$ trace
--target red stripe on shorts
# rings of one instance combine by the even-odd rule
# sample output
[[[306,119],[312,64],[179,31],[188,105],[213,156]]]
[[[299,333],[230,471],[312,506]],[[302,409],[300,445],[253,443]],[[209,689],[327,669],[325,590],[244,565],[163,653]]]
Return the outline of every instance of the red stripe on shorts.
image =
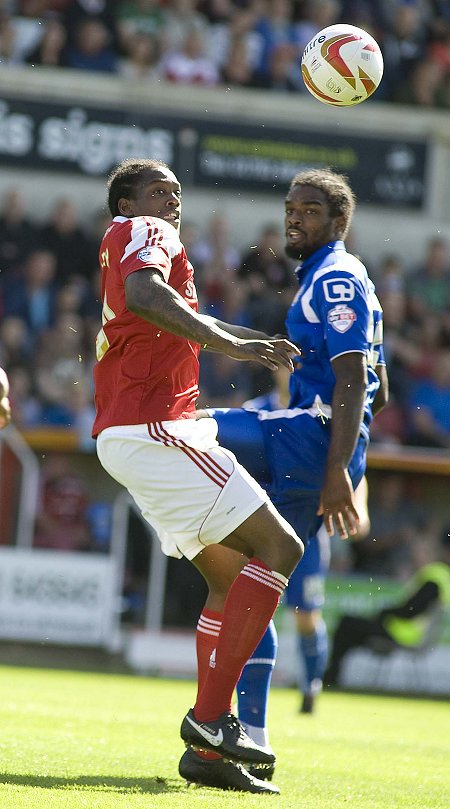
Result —
[[[219,487],[223,488],[231,474],[227,472],[209,454],[195,449],[186,444],[182,439],[173,436],[165,430],[160,422],[148,424],[148,428],[149,434],[153,439],[162,443],[166,446],[176,447],[182,451]]]

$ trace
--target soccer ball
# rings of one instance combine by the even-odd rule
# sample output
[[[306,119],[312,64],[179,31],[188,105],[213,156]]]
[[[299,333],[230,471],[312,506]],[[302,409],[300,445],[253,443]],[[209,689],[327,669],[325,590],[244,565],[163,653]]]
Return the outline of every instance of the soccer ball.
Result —
[[[383,74],[383,58],[378,44],[373,37],[359,27],[343,24],[335,24],[321,30],[305,47],[301,63],[302,76],[307,89],[315,98],[324,103],[337,106],[353,106],[366,100],[377,89]]]

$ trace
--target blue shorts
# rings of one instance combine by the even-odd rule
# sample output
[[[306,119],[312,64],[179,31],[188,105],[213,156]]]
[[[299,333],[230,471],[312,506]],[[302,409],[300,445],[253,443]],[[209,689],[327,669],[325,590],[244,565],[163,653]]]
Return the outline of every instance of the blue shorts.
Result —
[[[316,537],[323,520],[317,514],[324,477],[330,437],[330,423],[303,411],[249,411],[242,409],[208,410],[218,423],[218,443],[231,450],[250,473],[267,491],[272,501],[282,515],[292,526],[306,546],[304,557],[292,575],[286,594],[286,601],[291,606],[307,610],[319,609],[324,603],[324,579],[329,565],[329,539],[325,536]],[[349,467],[350,477],[355,490],[363,476],[366,466],[367,439],[360,437]]]
[[[330,552],[330,539],[325,531],[320,531],[309,540],[305,550],[304,556],[291,575],[288,585],[284,593],[283,602],[291,607],[308,612],[321,609],[325,602],[325,579],[329,568]]]
[[[267,491],[272,501],[286,517],[285,510],[290,514],[287,518],[305,543],[318,531],[322,518],[317,518],[316,514],[323,486],[330,436],[330,422],[313,416],[306,411],[248,411],[244,409],[209,409],[210,413],[218,423],[218,440],[221,445],[231,450],[246,469]],[[355,490],[365,473],[367,440],[360,436],[349,467],[349,474]]]

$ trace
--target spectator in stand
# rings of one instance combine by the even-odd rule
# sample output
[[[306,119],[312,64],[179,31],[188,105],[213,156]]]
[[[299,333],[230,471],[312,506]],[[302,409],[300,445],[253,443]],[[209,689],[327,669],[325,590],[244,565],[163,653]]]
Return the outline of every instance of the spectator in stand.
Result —
[[[325,683],[329,686],[339,685],[342,666],[348,653],[355,648],[373,648],[373,642],[377,641],[385,645],[387,641],[392,643],[392,648],[413,648],[419,646],[432,620],[450,605],[450,545],[448,529],[442,532],[441,546],[436,555],[434,544],[421,542],[417,547],[415,574],[406,585],[403,600],[398,604],[387,606],[371,617],[351,615],[343,615],[335,631],[331,658],[325,677]]]
[[[69,459],[52,457],[44,469],[44,477],[41,490],[40,505],[36,519],[34,545],[36,547],[65,551],[90,551],[92,543],[92,537],[90,533],[88,515],[89,499],[86,485],[82,478],[72,472]]]
[[[165,18],[161,3],[157,0],[122,0],[119,4],[115,14],[116,22],[116,28],[121,51],[131,54],[133,45],[137,38],[148,38],[156,43],[159,39]]]
[[[73,43],[69,43],[65,51],[64,59],[67,66],[74,69],[98,72],[114,73],[117,71],[118,57],[113,45],[113,39],[105,24],[98,18],[85,18],[78,23],[75,30]]]
[[[292,268],[291,264],[284,254],[281,231],[278,225],[274,223],[267,223],[262,228],[256,245],[250,247],[244,255],[238,272],[239,276],[249,282],[251,289],[257,293],[269,289],[277,293],[282,293],[285,298],[285,308],[294,288]]]
[[[209,24],[214,24],[223,22],[228,23],[233,15],[239,2],[235,4],[234,0],[198,0],[196,5],[198,10],[207,20]]]
[[[2,207],[0,215],[0,268],[3,272],[7,270],[10,275],[14,269],[19,267],[36,244],[36,226],[29,219],[26,213],[23,197],[19,188],[11,187],[5,191],[2,201]]]
[[[225,298],[225,289],[229,278],[234,278],[240,262],[240,254],[231,241],[229,233],[229,224],[227,219],[222,215],[215,214],[209,219],[206,234],[198,238],[193,253],[197,262],[195,266],[197,271],[197,265],[201,268],[198,274],[201,282],[202,299],[205,309],[219,317],[218,311],[222,311]]]
[[[450,106],[449,100],[447,95],[445,79],[443,71],[440,65],[429,58],[425,58],[414,66],[405,81],[400,83],[391,100],[401,104],[416,105],[423,107],[439,107],[441,108]]]
[[[29,254],[20,272],[4,290],[4,315],[20,317],[25,323],[28,330],[28,338],[31,345],[39,333],[53,324],[55,317],[57,288],[56,277],[56,259],[53,253],[43,248],[39,248]]]
[[[399,416],[400,426],[404,423],[404,415],[402,409],[406,402],[407,393],[412,383],[411,369],[420,361],[420,348],[415,337],[414,329],[407,316],[407,298],[406,289],[407,285],[401,260],[395,256],[388,256],[384,260],[379,271],[379,279],[377,283],[377,290],[384,313],[384,342],[386,365],[390,381],[390,401],[386,408],[387,413],[392,412],[392,407],[400,408]],[[404,427],[397,436],[401,441],[404,437]],[[377,422],[374,426],[376,435],[376,430],[381,423]],[[380,414],[381,422],[384,417],[384,410]]]
[[[441,24],[441,30],[434,40],[431,43],[428,51],[429,57],[432,61],[438,64],[446,76],[450,74],[450,18],[449,21],[443,22]]]
[[[375,270],[374,274],[376,283],[377,293],[380,296],[394,292],[403,292],[406,286],[405,279],[405,271],[401,256],[392,252],[382,257],[379,267]]]
[[[299,62],[302,53],[302,49],[296,27],[293,21],[293,7],[289,0],[274,0],[266,4],[263,13],[256,22],[254,26],[254,32],[258,35],[260,42],[260,53],[259,60],[255,68],[254,81],[259,87],[271,87],[271,78],[272,60],[274,56],[274,52],[282,46],[290,55],[294,65],[296,55]]]
[[[377,41],[381,42],[383,32],[387,27],[383,18],[382,9],[380,5],[380,0],[340,0],[340,5],[341,9],[339,17],[335,22],[351,23],[351,24],[361,28],[371,34]]]
[[[57,279],[60,286],[74,277],[80,279],[89,279],[98,265],[98,258],[95,240],[89,236],[80,224],[74,204],[68,196],[57,200],[53,208],[50,219],[40,230],[39,238],[41,245],[55,255],[57,266]]]
[[[32,356],[32,347],[30,343],[27,326],[23,318],[16,316],[6,316],[1,318],[0,331],[0,345],[1,365],[3,365],[9,370],[12,365],[25,363],[28,364]]]
[[[157,40],[154,35],[146,34],[132,34],[127,39],[127,49],[125,55],[119,60],[118,67],[118,74],[124,78],[133,81],[140,81],[151,82],[160,80],[160,72],[159,63],[160,55]]]
[[[322,29],[338,22],[342,7],[340,0],[306,0],[302,5],[302,18],[295,25],[297,40],[301,54],[310,40]],[[349,16],[348,20],[353,18]]]
[[[12,411],[14,414],[14,425],[20,430],[36,427],[42,424],[42,407],[34,387],[33,375],[28,365],[18,364],[16,365],[11,365],[8,372],[10,383],[10,398]]]
[[[208,52],[210,56],[215,62],[219,69],[223,67],[230,49],[230,43],[233,36],[232,30],[234,19],[238,11],[232,0],[201,0],[197,4],[197,11],[201,13],[207,23],[208,31],[207,42]]]
[[[275,46],[272,51],[270,59],[270,76],[267,86],[273,90],[293,92],[303,92],[305,88],[301,73],[298,68],[299,62],[299,50],[297,46],[289,43],[282,43]]]
[[[217,24],[212,26],[211,37],[208,37],[210,55],[216,63],[221,71],[223,84],[230,85],[254,86],[253,75],[260,56],[261,46],[261,40],[255,29],[255,25],[260,15],[258,11],[260,5],[257,1],[235,9],[228,24]]]
[[[450,262],[448,245],[444,239],[438,236],[430,239],[427,243],[423,263],[409,276],[407,288],[408,292],[408,306],[409,316],[415,321],[420,322],[427,313],[439,317],[446,312],[450,305]]]
[[[74,391],[78,385],[82,385],[90,374],[92,365],[85,349],[83,321],[75,312],[59,314],[54,327],[43,332],[39,340],[35,356],[35,375],[37,391],[43,406],[42,422],[49,425],[73,427],[75,422]]]
[[[206,86],[216,86],[219,82],[220,76],[217,66],[207,53],[206,44],[204,33],[194,26],[186,32],[185,38],[179,48],[172,49],[161,59],[160,68],[162,78],[175,83],[186,84],[194,84]]]
[[[241,87],[250,87],[253,83],[253,70],[247,40],[244,35],[235,35],[230,39],[225,60],[221,67],[221,82],[228,87],[236,86]]]
[[[24,64],[29,54],[39,44],[45,24],[45,17],[47,9],[42,2],[37,2],[22,0],[21,4],[17,2],[6,11],[2,8],[0,14],[2,21],[2,35],[4,55],[1,63],[8,64]]]
[[[164,24],[161,34],[163,50],[168,52],[181,50],[186,40],[187,36],[194,30],[198,30],[207,38],[209,30],[207,20],[197,9],[197,4],[196,0],[167,0],[164,6]]]
[[[393,12],[391,27],[385,34],[382,44],[383,48],[384,70],[383,80],[379,88],[387,100],[394,100],[401,85],[408,81],[414,68],[424,59],[426,51],[426,29],[422,22],[418,3],[401,2],[392,6]]]
[[[20,56],[17,32],[13,20],[9,14],[2,10],[0,13],[0,67],[3,68],[8,66],[22,63],[24,61]]]
[[[244,254],[238,272],[239,281],[246,284],[248,297],[247,310],[250,327],[257,330],[264,330],[274,334],[285,333],[285,317],[286,311],[295,291],[295,276],[292,270],[292,263],[285,257],[281,231],[277,224],[269,223],[262,228],[256,244],[251,246]],[[251,368],[252,386],[251,397],[255,396],[269,389],[272,385],[271,375],[265,369]]]
[[[110,36],[113,47],[117,47],[117,39],[116,34],[117,26],[116,17],[117,13],[116,8],[116,2],[111,2],[111,0],[59,0],[60,12],[60,18],[68,36],[69,43],[73,44],[77,35],[79,25],[87,19],[101,22],[106,28]]]
[[[26,61],[33,66],[60,67],[65,66],[64,51],[67,40],[67,34],[61,22],[57,18],[52,18],[46,21],[42,36],[38,44],[28,56]]]
[[[204,249],[203,247],[204,239],[197,221],[184,219],[181,228],[181,240],[185,248],[188,255],[191,256],[191,262],[196,269],[196,275],[199,279],[199,285],[201,285],[201,276],[204,264]]]
[[[408,437],[408,442],[414,445],[449,449],[450,445],[450,348],[442,348],[438,353],[432,365],[430,378],[419,382],[415,388],[410,398],[409,418],[410,422],[410,433]]]
[[[295,275],[292,271],[292,264],[285,256],[280,229],[277,224],[267,223],[262,229],[256,245],[250,247],[244,254],[238,272],[238,277],[247,282],[249,290],[249,313],[254,328],[258,329],[263,327],[263,320],[271,333],[277,333],[284,332],[284,320],[286,309],[293,295]]]

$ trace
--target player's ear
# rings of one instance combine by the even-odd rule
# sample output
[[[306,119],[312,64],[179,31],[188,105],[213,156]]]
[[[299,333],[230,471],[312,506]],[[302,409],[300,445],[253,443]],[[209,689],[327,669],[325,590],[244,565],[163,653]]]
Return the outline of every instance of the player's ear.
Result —
[[[347,227],[347,223],[346,219],[342,214],[334,219],[334,228],[335,238],[342,239]]]
[[[121,216],[129,217],[133,216],[133,210],[132,201],[127,198],[123,197],[118,200],[117,207]]]

